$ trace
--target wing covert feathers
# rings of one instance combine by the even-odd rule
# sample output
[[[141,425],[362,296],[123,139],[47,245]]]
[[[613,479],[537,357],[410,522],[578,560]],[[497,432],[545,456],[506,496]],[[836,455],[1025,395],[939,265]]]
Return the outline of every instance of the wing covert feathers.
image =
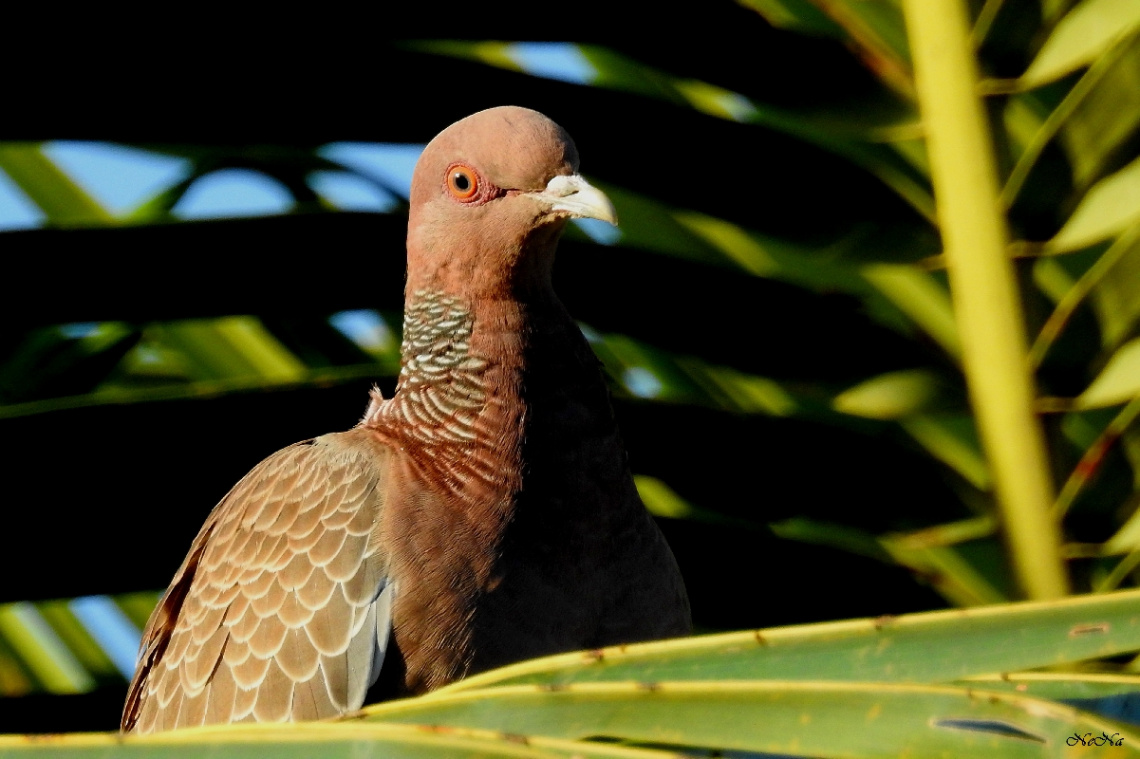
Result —
[[[242,479],[213,510],[144,631],[138,671],[131,683],[121,729],[141,733],[204,724],[250,721],[310,720],[338,715],[361,706],[367,687],[375,680],[388,638],[392,589],[386,582],[386,558],[380,554],[372,534],[380,518],[388,450],[365,430],[352,430],[295,444],[267,458]]]

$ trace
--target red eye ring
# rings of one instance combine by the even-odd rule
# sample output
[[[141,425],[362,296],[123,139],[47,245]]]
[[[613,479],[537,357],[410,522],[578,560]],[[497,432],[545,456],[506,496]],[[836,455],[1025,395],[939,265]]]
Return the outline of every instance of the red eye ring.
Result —
[[[480,179],[478,174],[472,167],[458,163],[450,166],[446,172],[445,185],[450,194],[459,201],[468,202],[477,198],[480,188]]]

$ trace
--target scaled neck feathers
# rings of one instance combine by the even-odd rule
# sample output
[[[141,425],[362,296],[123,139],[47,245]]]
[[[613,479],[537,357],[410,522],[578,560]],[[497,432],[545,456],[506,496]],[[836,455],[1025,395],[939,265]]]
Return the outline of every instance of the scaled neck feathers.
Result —
[[[405,312],[401,367],[395,398],[377,402],[375,397],[363,422],[405,450],[424,479],[454,495],[516,487],[508,473],[517,468],[507,465],[519,457],[523,404],[519,402],[519,370],[521,362],[515,335],[495,334],[494,320],[480,319],[480,329],[476,329],[476,307],[457,296],[426,289],[409,291]]]
[[[594,386],[605,395],[596,361],[573,320],[553,295],[539,302],[483,299],[472,303],[437,290],[410,290],[406,304],[401,370],[395,398],[373,402],[363,422],[409,452],[422,470],[453,493],[517,488],[523,446],[527,437],[525,428],[537,413],[550,414],[584,386]]]

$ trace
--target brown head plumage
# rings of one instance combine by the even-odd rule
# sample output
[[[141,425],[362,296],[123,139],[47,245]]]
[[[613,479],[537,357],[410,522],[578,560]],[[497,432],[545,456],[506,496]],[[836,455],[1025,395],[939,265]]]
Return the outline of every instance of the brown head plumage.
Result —
[[[562,128],[541,113],[521,107],[507,106],[480,111],[449,126],[426,146],[413,176],[408,242],[409,291],[432,289],[446,292],[489,293],[505,287],[517,292],[539,287],[549,291],[555,241],[567,217],[594,218],[616,223],[616,214],[608,199],[578,175],[578,153],[573,141]]]

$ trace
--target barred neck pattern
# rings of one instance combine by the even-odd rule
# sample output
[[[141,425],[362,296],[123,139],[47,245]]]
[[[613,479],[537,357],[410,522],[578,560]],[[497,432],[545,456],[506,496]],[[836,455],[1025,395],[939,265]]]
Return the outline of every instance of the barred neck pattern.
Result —
[[[451,385],[456,392],[455,403],[461,408],[478,408],[485,400],[485,392],[479,380],[482,370],[486,368],[487,361],[469,354],[469,342],[473,326],[473,318],[469,310],[458,299],[435,291],[418,290],[413,293],[414,299],[405,312],[404,331],[399,389],[410,393],[444,383]]]
[[[494,457],[486,446],[498,437],[490,427],[497,415],[487,412],[488,396],[486,372],[491,364],[486,358],[470,353],[469,343],[474,325],[473,314],[460,299],[432,290],[416,290],[406,308],[402,352],[402,366],[395,397],[379,404],[366,416],[365,423],[378,423],[416,452],[413,458],[418,465],[433,470],[433,480],[457,491],[476,481],[492,485],[498,478]]]

